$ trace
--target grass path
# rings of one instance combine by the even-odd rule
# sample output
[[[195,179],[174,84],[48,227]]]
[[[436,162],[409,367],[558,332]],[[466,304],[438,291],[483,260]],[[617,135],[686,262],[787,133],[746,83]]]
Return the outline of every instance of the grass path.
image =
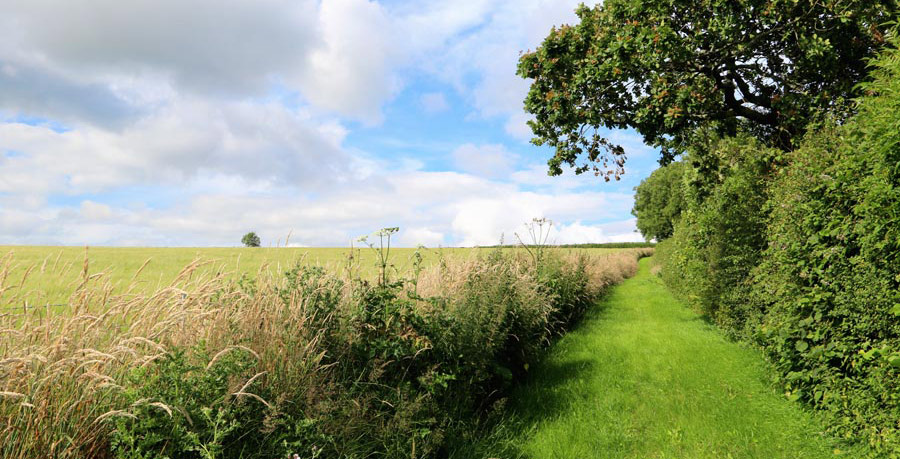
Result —
[[[856,457],[820,434],[821,428],[809,414],[774,391],[767,381],[767,369],[758,352],[731,341],[671,296],[658,279],[649,272],[649,259],[644,259],[638,274],[620,285],[576,329],[561,339],[525,384],[511,396],[512,406],[505,418],[484,441],[455,452],[454,457],[541,458],[727,459],[752,458],[766,459]]]

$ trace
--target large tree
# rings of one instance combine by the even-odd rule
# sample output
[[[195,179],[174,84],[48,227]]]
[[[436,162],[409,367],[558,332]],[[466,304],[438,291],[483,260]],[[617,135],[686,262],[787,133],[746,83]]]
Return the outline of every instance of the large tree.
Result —
[[[551,174],[560,174],[565,163],[576,168],[577,174],[590,170],[616,179],[623,171],[625,151],[602,136],[603,128],[633,128],[642,135],[646,143],[661,148],[664,163],[683,151],[700,127],[730,135],[740,130],[748,131],[767,144],[789,151],[793,139],[802,134],[811,114],[855,95],[856,85],[866,77],[866,60],[885,43],[882,24],[893,18],[896,7],[894,0],[606,0],[601,6],[577,8],[578,24],[555,27],[537,50],[521,56],[517,74],[533,81],[524,106],[535,118],[531,123],[535,144],[553,146],[556,151],[549,163]]]

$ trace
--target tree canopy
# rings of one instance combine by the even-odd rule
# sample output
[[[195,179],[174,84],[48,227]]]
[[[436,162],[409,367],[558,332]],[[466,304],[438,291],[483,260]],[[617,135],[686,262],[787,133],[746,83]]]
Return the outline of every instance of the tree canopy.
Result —
[[[241,240],[242,244],[246,247],[260,247],[261,243],[259,236],[254,232],[249,232],[243,236]]]
[[[681,161],[677,161],[654,171],[635,188],[634,199],[634,208],[630,211],[637,219],[637,228],[648,241],[655,239],[661,241],[671,236],[675,229],[675,225],[685,206],[682,189],[684,178],[684,171],[688,164]]]
[[[530,124],[535,136],[533,143],[555,147],[555,154],[548,163],[551,175],[561,174],[563,164],[575,167],[577,173],[591,171],[608,179],[624,172],[625,151],[602,136],[603,129],[630,128],[641,134],[647,144],[661,148],[664,164],[683,152],[700,126],[729,136],[742,129],[769,145],[789,151],[793,140],[804,131],[809,115],[822,108],[830,108],[855,94],[857,83],[865,79],[867,60],[885,43],[883,26],[897,9],[894,0],[607,0],[598,6],[577,8],[578,24],[555,27],[536,51],[522,54],[517,74],[533,80],[524,106],[535,118]]]

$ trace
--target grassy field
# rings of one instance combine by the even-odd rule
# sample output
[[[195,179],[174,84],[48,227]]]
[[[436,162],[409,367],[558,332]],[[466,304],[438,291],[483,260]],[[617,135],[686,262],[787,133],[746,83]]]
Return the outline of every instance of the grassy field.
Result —
[[[367,247],[347,248],[138,248],[19,246],[0,246],[0,309],[21,308],[24,304],[42,306],[49,304],[62,306],[86,275],[95,283],[108,283],[112,293],[139,292],[153,292],[169,285],[188,265],[199,264],[190,276],[211,276],[221,272],[236,278],[243,274],[256,276],[260,270],[272,273],[281,273],[299,262],[324,267],[330,272],[340,273],[352,268],[365,277],[376,273],[376,253]],[[389,269],[395,273],[406,273],[412,269],[416,252],[422,254],[422,264],[427,267],[444,257],[457,259],[477,256],[479,252],[493,249],[450,248],[430,249],[390,248]],[[622,249],[587,248],[555,249],[562,252],[585,252],[591,254],[613,253]]]
[[[797,405],[774,391],[767,382],[768,371],[759,353],[728,340],[713,326],[675,300],[649,269],[649,259],[644,259],[638,275],[617,287],[590,315],[580,327],[565,336],[534,371],[530,379],[512,395],[512,414],[475,448],[464,447],[453,457],[604,458],[662,459],[667,458],[713,459],[738,458],[779,459],[858,457],[822,435],[822,427]]]
[[[2,287],[9,288],[0,295],[0,305],[17,307],[26,302],[30,304],[64,303],[72,291],[82,281],[86,259],[88,276],[97,275],[112,284],[115,292],[122,293],[130,287],[143,292],[155,291],[171,283],[184,268],[194,263],[201,264],[192,275],[201,276],[224,272],[237,278],[243,273],[256,274],[259,270],[281,272],[299,262],[323,266],[334,272],[346,269],[351,264],[366,272],[375,272],[375,255],[369,248],[353,251],[354,260],[350,259],[350,248],[144,248],[0,246]],[[409,269],[415,249],[391,249],[393,268],[402,272]],[[445,249],[441,252],[430,250],[421,251],[427,264],[437,260],[442,252],[446,256],[465,256],[472,249]]]

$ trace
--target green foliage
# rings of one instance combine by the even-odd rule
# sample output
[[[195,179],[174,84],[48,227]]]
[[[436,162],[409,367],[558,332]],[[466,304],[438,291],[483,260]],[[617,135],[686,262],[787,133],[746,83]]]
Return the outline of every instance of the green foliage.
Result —
[[[900,287],[900,75],[900,52],[892,47],[872,62],[872,82],[860,86],[867,96],[858,101],[857,114],[848,121],[829,117],[810,125],[809,133],[792,153],[784,155],[739,140],[731,142],[727,155],[692,155],[694,177],[685,192],[689,204],[672,238],[659,245],[658,253],[664,261],[662,276],[673,289],[691,300],[721,324],[760,345],[770,355],[788,399],[803,401],[821,410],[833,434],[868,444],[874,457],[900,457]],[[762,163],[753,158],[773,158]]]
[[[592,170],[608,179],[623,172],[624,150],[602,137],[602,128],[631,128],[642,134],[647,144],[661,147],[666,162],[693,145],[699,130],[712,128],[719,134],[732,135],[743,129],[767,144],[788,150],[817,109],[834,107],[841,99],[855,95],[854,86],[866,78],[865,60],[884,44],[881,24],[891,19],[896,6],[892,0],[854,0],[838,2],[815,0],[608,0],[594,7],[578,7],[578,24],[554,28],[537,50],[521,56],[517,74],[533,80],[525,102],[526,110],[536,117],[530,124],[535,136],[533,143],[555,147],[555,156],[549,160],[550,173],[560,174],[565,163],[576,168],[577,173]]]
[[[110,441],[112,451],[117,457],[125,459],[199,458],[204,459],[250,457],[283,457],[290,451],[285,444],[270,436],[271,432],[266,426],[274,412],[263,398],[267,394],[260,391],[260,375],[254,375],[255,358],[238,348],[213,361],[201,348],[189,354],[185,349],[175,349],[153,364],[135,369],[127,379],[124,395],[131,408],[131,417],[116,417],[116,426]],[[305,437],[315,437],[315,429],[305,432],[295,431],[301,436],[293,439],[293,444]]]
[[[631,213],[637,217],[636,226],[647,241],[653,240],[660,241],[672,236],[676,224],[685,206],[683,189],[684,173],[687,164],[679,161],[660,168],[655,171],[635,188],[635,202]]]
[[[860,101],[859,113],[849,124],[823,123],[794,154],[788,167],[780,172],[772,188],[772,214],[766,260],[757,273],[757,295],[769,310],[759,336],[784,376],[784,387],[794,396],[823,409],[837,434],[865,438],[877,451],[897,453],[900,449],[900,396],[900,371],[900,321],[896,320],[900,302],[900,187],[897,174],[900,157],[900,111],[900,55],[892,49],[875,61],[874,81],[864,86],[869,96]]]
[[[210,357],[204,343],[189,349],[174,347],[157,359],[133,369],[122,383],[127,410],[109,419],[116,424],[109,440],[113,455],[122,459],[179,458],[190,459],[287,457],[296,452],[302,457],[438,457],[450,438],[456,438],[507,394],[538,360],[550,341],[580,319],[603,290],[593,287],[589,262],[583,255],[562,259],[557,252],[542,249],[539,257],[498,250],[456,268],[443,265],[428,294],[421,294],[417,270],[414,279],[387,275],[391,230],[386,230],[382,243],[372,245],[380,271],[374,283],[358,277],[345,280],[333,277],[321,268],[299,264],[288,270],[276,285],[241,278],[231,290],[218,292],[214,301],[234,302],[229,307],[246,308],[245,299],[273,304],[274,323],[300,323],[298,329],[268,331],[265,336],[272,347],[253,352],[241,342]],[[233,328],[250,327],[240,335],[250,340],[256,330],[272,326],[250,315],[247,323],[231,323]]]
[[[685,208],[672,238],[659,245],[659,254],[665,265],[662,276],[672,288],[701,311],[733,333],[743,334],[747,322],[757,320],[759,314],[754,305],[746,300],[751,285],[747,282],[750,271],[759,263],[761,254],[766,246],[765,232],[766,216],[765,210],[767,177],[778,152],[764,147],[747,137],[719,139],[712,137],[703,145],[694,148],[687,162],[690,166],[684,173],[681,194],[685,200]]]
[[[260,247],[261,242],[259,236],[254,232],[249,232],[244,235],[241,240],[242,244],[246,247]]]
[[[612,290],[611,294],[589,312],[582,324],[549,350],[546,357],[533,366],[529,380],[514,390],[504,416],[476,437],[459,439],[451,459],[493,458],[605,458],[628,459],[669,458],[700,459],[787,459],[860,458],[836,439],[821,435],[822,425],[814,416],[775,393],[766,382],[769,369],[759,351],[727,340],[674,298],[650,272],[651,260],[645,260],[638,274]],[[836,456],[835,447],[843,453]]]

